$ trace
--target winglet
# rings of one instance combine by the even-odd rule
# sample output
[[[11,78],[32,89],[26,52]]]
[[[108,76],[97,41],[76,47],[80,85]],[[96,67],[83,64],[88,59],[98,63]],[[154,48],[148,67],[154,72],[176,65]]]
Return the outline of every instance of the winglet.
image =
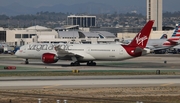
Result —
[[[145,48],[149,38],[152,27],[154,23],[154,20],[149,20],[143,28],[135,37],[129,45],[130,46],[135,47],[139,47],[143,49],[144,48]]]

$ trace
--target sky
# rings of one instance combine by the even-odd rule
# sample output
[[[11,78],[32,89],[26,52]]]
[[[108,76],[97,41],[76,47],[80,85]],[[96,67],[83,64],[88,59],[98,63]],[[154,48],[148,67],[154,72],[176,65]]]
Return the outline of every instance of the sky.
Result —
[[[16,2],[22,5],[32,7],[49,6],[55,5],[58,4],[70,5],[75,4],[89,2],[102,3],[114,6],[116,7],[121,6],[140,6],[145,7],[146,5],[146,0],[0,0],[0,6],[4,6],[9,5],[15,2]],[[163,9],[168,10],[180,11],[180,0],[163,0]]]
[[[37,6],[44,5],[49,6],[58,4],[62,3],[60,4],[70,5],[79,3],[92,2],[103,3],[112,5],[117,6],[121,3],[122,4],[129,5],[136,4],[134,5],[139,5],[139,2],[138,4],[137,0],[125,0],[127,1],[123,0],[0,0],[0,4],[1,6],[4,5],[8,5],[12,3],[13,2],[17,2],[23,5],[28,6],[39,7]],[[146,0],[138,0],[138,1],[143,4],[144,2],[145,4]]]

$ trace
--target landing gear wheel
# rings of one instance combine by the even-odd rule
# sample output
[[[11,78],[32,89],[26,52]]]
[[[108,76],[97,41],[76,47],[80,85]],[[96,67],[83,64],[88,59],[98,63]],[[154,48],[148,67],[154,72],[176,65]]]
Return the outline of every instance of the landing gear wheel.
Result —
[[[80,66],[80,63],[76,61],[77,62],[73,62],[69,65],[74,66]]]
[[[75,66],[80,66],[80,63],[79,62],[75,62]]]
[[[29,62],[27,58],[25,61],[25,64],[29,64]]]
[[[88,61],[87,64],[87,66],[96,66],[96,62],[90,61]]]
[[[94,62],[93,61],[92,66],[96,66],[96,63]]]
[[[74,66],[74,63],[73,62],[69,65]]]

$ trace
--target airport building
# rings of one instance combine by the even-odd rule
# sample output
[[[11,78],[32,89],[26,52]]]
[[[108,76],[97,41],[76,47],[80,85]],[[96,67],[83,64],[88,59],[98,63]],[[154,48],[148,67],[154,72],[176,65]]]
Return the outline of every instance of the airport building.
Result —
[[[150,20],[155,20],[153,27],[154,30],[158,31],[162,31],[162,0],[147,0],[147,21]]]
[[[95,27],[96,25],[96,16],[81,16],[71,15],[67,17],[67,25],[79,25],[79,27]]]
[[[137,33],[143,28],[141,27],[96,27],[96,16],[79,16],[71,15],[67,17],[67,24],[69,25],[65,25],[61,27],[57,27],[53,29],[37,25],[26,28],[4,28],[0,27],[0,42],[5,42],[10,45],[15,46],[20,46],[26,44],[33,43],[31,42],[51,43],[57,43],[61,42],[66,43],[115,43],[116,41],[120,41],[126,39],[130,39],[134,38]],[[163,34],[167,34],[170,38],[174,30],[166,31],[162,31],[162,16],[157,16],[158,18],[155,18],[156,16],[154,16],[158,14],[153,14],[153,10],[163,6],[158,5],[159,4],[162,4],[162,0],[161,0],[156,1],[159,3],[154,7],[150,5],[156,2],[151,2],[154,0],[148,0],[149,10],[148,8],[149,19],[154,19],[155,21],[154,27],[159,31],[152,31],[151,36],[150,34],[150,39],[159,39]],[[157,13],[158,12],[162,14],[162,11],[158,9]],[[161,18],[161,20],[155,20],[158,19]],[[161,27],[161,30],[157,29]]]
[[[104,31],[90,31],[92,32],[83,31],[78,29],[77,30],[78,26],[65,26],[61,28],[57,28],[53,29],[41,26],[35,25],[37,26],[33,26],[26,28],[15,28],[11,29],[7,28],[0,28],[0,34],[1,42],[6,42],[8,45],[13,46],[20,46],[26,44],[33,43],[31,42],[49,43],[88,43],[111,43],[117,41],[118,41],[117,37],[112,33]],[[75,29],[76,27],[76,31]]]
[[[6,41],[6,32],[1,26],[0,29],[0,42],[4,42],[5,39]]]
[[[167,38],[170,38],[172,35],[174,31],[175,30],[163,31],[153,31],[152,29],[149,39],[160,39],[163,34],[167,34]],[[117,33],[117,38],[121,39],[119,40],[124,39],[130,39],[134,38],[137,34],[138,33]]]
[[[68,27],[63,29],[64,28],[58,28],[54,29],[48,28],[41,26],[35,25],[37,26],[34,26],[26,28],[13,28],[15,29],[1,28],[0,30],[0,34],[1,42],[5,42],[9,45],[14,46],[20,46],[26,44],[32,43],[32,42],[51,43],[93,43],[93,44],[100,43],[113,43],[126,39],[131,39],[135,37],[135,35],[140,31],[134,32],[119,32],[116,36],[115,34],[107,31],[90,31],[76,30],[72,30]],[[173,30],[169,30],[171,31],[152,31],[151,36],[150,34],[150,39],[159,39],[163,34],[167,34],[169,38],[170,37],[172,36]],[[76,28],[78,27],[72,26],[72,28]]]

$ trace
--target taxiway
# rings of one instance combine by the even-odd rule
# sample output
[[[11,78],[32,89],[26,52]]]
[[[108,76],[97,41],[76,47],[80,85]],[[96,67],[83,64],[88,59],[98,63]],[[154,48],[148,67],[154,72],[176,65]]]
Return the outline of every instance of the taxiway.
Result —
[[[177,75],[149,75],[137,76],[139,75],[131,76],[66,76],[46,77],[40,76],[36,77],[2,77],[0,79],[0,89],[15,89],[30,88],[28,89],[35,88],[57,88],[72,87],[70,88],[77,87],[112,87],[119,86],[117,87],[125,86],[123,87],[140,86],[169,86],[167,85],[175,86],[179,86],[180,84],[180,76],[176,74]],[[8,56],[4,55],[0,55],[0,65],[1,67],[0,72],[9,72],[7,71],[13,72],[13,69],[12,71],[3,69],[3,66],[7,66],[9,65],[18,67],[15,71],[27,71],[25,72],[32,71],[55,71],[53,72],[64,70],[71,70],[75,69],[88,71],[89,70],[170,70],[180,72],[179,65],[180,67],[180,56],[178,55],[169,54],[167,55],[150,55],[123,61],[99,61],[97,62],[97,66],[88,66],[84,65],[80,66],[69,66],[70,61],[59,61],[58,63],[54,64],[45,64],[40,61],[42,60],[30,60],[30,64],[27,64],[29,65],[23,63],[22,59],[14,57],[13,55]]]

